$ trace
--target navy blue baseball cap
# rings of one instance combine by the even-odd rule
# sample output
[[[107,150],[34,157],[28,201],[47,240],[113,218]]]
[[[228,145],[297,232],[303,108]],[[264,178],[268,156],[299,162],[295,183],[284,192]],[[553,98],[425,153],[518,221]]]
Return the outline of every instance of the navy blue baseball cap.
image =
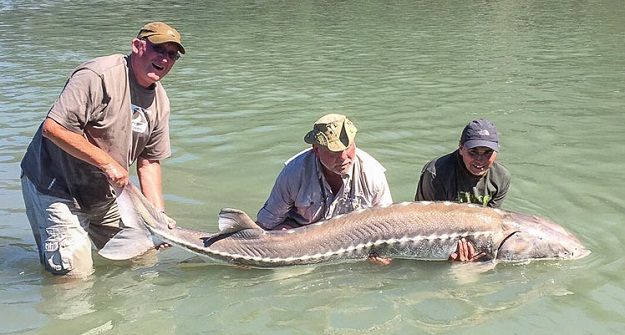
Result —
[[[495,125],[486,119],[478,119],[472,121],[466,125],[462,132],[460,140],[460,144],[469,149],[482,146],[490,148],[495,151],[499,151],[499,136]]]

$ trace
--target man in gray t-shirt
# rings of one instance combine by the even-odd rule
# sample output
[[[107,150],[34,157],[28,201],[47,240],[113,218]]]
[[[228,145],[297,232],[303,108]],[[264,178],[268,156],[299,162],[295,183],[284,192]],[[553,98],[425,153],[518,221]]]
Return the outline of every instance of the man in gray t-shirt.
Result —
[[[92,273],[91,242],[99,249],[112,237],[123,229],[116,205],[112,186],[121,188],[129,182],[129,166],[136,161],[138,175],[143,193],[157,209],[164,211],[160,161],[170,156],[169,127],[168,123],[170,107],[168,98],[160,80],[169,73],[181,54],[185,53],[180,34],[173,28],[163,22],[152,22],[144,25],[131,43],[131,53],[127,55],[112,55],[93,59],[78,66],[72,73],[63,90],[34,136],[21,163],[22,173],[22,188],[27,214],[38,248],[41,263],[53,274],[82,278]]]

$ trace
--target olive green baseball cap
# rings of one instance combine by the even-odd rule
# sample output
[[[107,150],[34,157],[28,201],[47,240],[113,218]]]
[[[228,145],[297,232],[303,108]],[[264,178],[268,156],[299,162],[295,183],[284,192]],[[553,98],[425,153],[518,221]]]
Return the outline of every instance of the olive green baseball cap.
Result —
[[[136,38],[143,39],[148,39],[151,43],[156,44],[160,44],[170,42],[176,43],[178,45],[180,53],[185,54],[185,49],[182,44],[181,40],[181,36],[179,32],[175,29],[165,23],[161,22],[151,22],[144,25],[140,30]]]
[[[305,143],[314,144],[326,147],[329,150],[333,152],[339,152],[348,148],[354,141],[357,129],[354,125],[346,116],[339,114],[327,114],[317,120],[313,126],[313,129],[306,134],[304,138]]]

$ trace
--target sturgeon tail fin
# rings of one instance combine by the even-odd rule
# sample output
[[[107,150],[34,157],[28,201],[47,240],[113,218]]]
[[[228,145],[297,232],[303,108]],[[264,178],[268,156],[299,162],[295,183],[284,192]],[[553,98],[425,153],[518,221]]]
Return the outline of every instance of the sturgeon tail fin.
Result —
[[[145,225],[167,224],[165,219],[162,216],[141,193],[135,186],[130,183],[123,188],[116,190],[117,197],[116,201],[123,225],[123,229],[110,239],[98,253],[105,258],[113,260],[127,260],[142,255],[147,251],[154,248],[161,243],[153,235]]]

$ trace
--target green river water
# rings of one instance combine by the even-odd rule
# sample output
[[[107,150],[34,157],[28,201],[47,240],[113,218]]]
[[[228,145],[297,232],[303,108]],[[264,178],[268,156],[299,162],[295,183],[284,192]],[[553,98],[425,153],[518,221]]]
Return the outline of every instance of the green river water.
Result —
[[[193,3],[140,1],[3,1],[0,9],[0,334],[613,334],[625,332],[625,261],[620,256],[625,240],[625,150],[622,142],[625,134],[625,2],[621,0],[555,1],[522,0],[466,1],[202,1]],[[168,21],[181,31],[187,52],[164,81],[171,103],[172,158],[163,162],[167,211],[182,227],[216,232],[219,208],[238,207],[254,216],[265,200],[284,161],[307,146],[302,139],[318,116],[332,112],[347,114],[359,128],[358,145],[384,164],[395,202],[412,200],[420,168],[430,159],[455,150],[462,127],[473,118],[485,117],[493,121],[500,131],[502,148],[498,158],[511,172],[514,179],[503,208],[548,217],[575,233],[594,253],[578,261],[501,264],[481,274],[475,265],[401,261],[382,268],[365,262],[290,269],[254,270],[198,263],[196,256],[174,247],[159,253],[153,261],[113,263],[96,256],[96,275],[84,281],[60,283],[42,270],[24,210],[19,183],[19,163],[29,142],[74,66],[95,56],[130,52],[130,41],[144,23],[156,20]]]

